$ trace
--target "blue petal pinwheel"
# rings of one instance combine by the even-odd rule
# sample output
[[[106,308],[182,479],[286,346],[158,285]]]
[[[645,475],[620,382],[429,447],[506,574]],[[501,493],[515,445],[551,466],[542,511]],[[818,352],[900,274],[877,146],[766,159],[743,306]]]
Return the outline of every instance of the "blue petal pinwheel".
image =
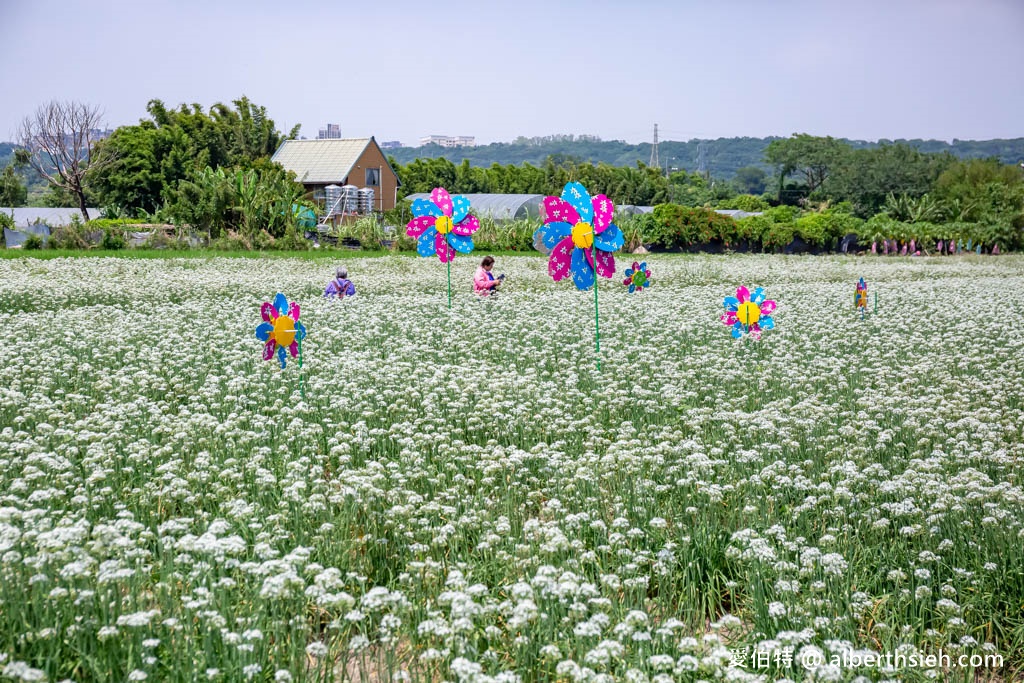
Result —
[[[264,302],[261,308],[262,323],[256,327],[256,338],[264,342],[263,359],[270,360],[276,355],[282,369],[286,366],[286,350],[295,359],[299,354],[299,346],[306,336],[306,328],[298,320],[300,313],[299,305],[295,302],[289,303],[287,297],[281,292],[275,296],[273,303]]]
[[[462,195],[451,196],[444,188],[436,188],[432,191],[430,199],[420,198],[413,201],[412,210],[414,217],[407,225],[407,235],[417,239],[417,251],[420,256],[427,257],[436,254],[442,263],[449,263],[457,252],[466,254],[472,252],[474,245],[471,236],[480,226],[478,219],[469,213],[470,201]]]
[[[772,314],[776,309],[777,305],[775,301],[766,299],[766,295],[763,288],[757,287],[752,294],[744,285],[736,290],[736,296],[725,297],[724,301],[725,313],[719,318],[723,323],[732,328],[731,333],[734,338],[740,338],[746,333],[755,339],[759,339],[762,331],[772,329],[776,326]]]
[[[616,268],[613,253],[624,245],[624,234],[613,222],[614,203],[603,194],[592,197],[580,183],[571,182],[565,185],[561,198],[549,196],[544,199],[545,222],[534,234],[534,247],[549,255],[548,273],[556,282],[571,274],[574,283],[579,290],[589,289],[595,282],[595,272],[605,278],[614,278]]]

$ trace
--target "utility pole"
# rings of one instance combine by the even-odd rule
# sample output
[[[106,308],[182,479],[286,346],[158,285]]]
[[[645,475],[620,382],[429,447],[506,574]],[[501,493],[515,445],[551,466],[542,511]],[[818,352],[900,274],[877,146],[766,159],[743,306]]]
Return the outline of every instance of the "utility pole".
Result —
[[[653,141],[650,160],[648,166],[651,167],[660,168],[660,165],[658,151],[658,124],[655,122],[654,127]]]

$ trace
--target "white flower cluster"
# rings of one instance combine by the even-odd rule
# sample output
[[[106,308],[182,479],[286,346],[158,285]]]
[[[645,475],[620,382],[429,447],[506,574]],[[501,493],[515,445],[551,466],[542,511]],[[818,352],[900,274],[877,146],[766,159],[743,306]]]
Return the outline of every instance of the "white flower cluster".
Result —
[[[1024,566],[1024,351],[1022,258],[906,260],[740,256],[650,258],[658,286],[634,296],[607,282],[600,289],[601,372],[596,372],[593,295],[551,282],[537,257],[501,258],[507,291],[494,301],[477,301],[468,290],[476,259],[459,257],[452,266],[455,306],[448,312],[444,268],[405,256],[350,261],[359,296],[339,303],[319,296],[334,265],[303,259],[0,259],[0,607],[0,676],[13,680],[259,680],[355,678],[512,683],[519,680],[634,681],[802,679],[804,671],[752,668],[736,651],[822,655],[910,648],[956,652],[1019,651],[1011,607],[1024,603],[1018,567]],[[300,304],[307,330],[302,367],[263,362],[254,332],[261,303],[281,291]],[[722,296],[756,282],[779,302],[778,326],[757,343],[734,341],[718,320]],[[863,319],[851,309],[854,283],[862,275],[879,295],[879,311]],[[851,680],[866,673],[822,667],[806,673],[815,680]]]

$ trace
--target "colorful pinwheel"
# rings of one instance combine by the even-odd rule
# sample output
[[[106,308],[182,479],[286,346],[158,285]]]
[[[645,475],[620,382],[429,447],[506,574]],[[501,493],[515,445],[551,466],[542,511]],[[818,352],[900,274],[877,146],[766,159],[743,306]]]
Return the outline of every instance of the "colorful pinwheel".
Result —
[[[275,296],[273,303],[264,302],[261,308],[262,322],[256,329],[256,338],[264,342],[263,359],[270,360],[276,355],[282,369],[286,367],[286,348],[293,358],[299,357],[301,341],[306,337],[306,328],[298,320],[300,312],[299,305],[295,302],[289,303],[287,297],[281,292]]]
[[[480,226],[478,219],[474,216],[468,214],[471,202],[462,195],[451,196],[444,188],[436,188],[432,191],[430,199],[420,198],[413,201],[412,210],[414,217],[407,225],[407,235],[417,239],[417,251],[420,256],[427,257],[436,254],[442,263],[448,263],[454,258],[455,252],[469,253],[475,248],[471,236]]]
[[[860,278],[856,286],[855,295],[855,308],[860,308],[862,313],[866,310],[868,303],[868,296],[866,283],[864,278]]]
[[[638,292],[642,292],[644,288],[652,286],[651,272],[647,267],[646,262],[634,262],[631,268],[627,268],[624,272],[625,278],[622,284],[628,287],[628,293]]]
[[[534,245],[541,251],[549,254],[548,273],[557,282],[571,273],[575,286],[582,291],[588,289],[595,284],[595,272],[605,278],[612,278],[616,271],[613,253],[623,246],[624,236],[620,229],[612,223],[614,208],[612,201],[602,194],[592,198],[580,183],[571,182],[565,185],[561,198],[549,196],[544,199],[545,224],[534,233]]]
[[[746,287],[742,286],[737,289],[735,297],[727,297],[723,300],[726,311],[720,318],[722,322],[732,328],[732,336],[739,339],[746,333],[755,339],[759,339],[763,330],[769,330],[775,328],[775,322],[771,315],[777,307],[775,300],[767,300],[763,288],[759,287],[754,290],[752,295]]]

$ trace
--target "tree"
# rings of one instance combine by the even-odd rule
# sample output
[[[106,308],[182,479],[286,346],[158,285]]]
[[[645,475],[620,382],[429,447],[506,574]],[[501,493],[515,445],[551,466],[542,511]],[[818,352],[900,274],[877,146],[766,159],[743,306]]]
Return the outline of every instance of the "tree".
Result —
[[[27,200],[27,186],[23,184],[18,171],[29,164],[29,155],[26,150],[18,149],[15,153],[12,162],[6,165],[0,175],[0,206],[13,207],[24,206]]]
[[[831,137],[817,137],[806,134],[794,134],[791,138],[772,141],[765,150],[765,160],[779,170],[779,201],[784,201],[783,191],[785,177],[795,174],[802,180],[807,189],[807,193],[811,194],[823,186],[836,166],[852,149],[849,145]]]
[[[758,195],[763,193],[766,187],[767,175],[765,171],[759,167],[753,166],[745,166],[737,170],[733,180],[734,185],[741,194],[747,194]]]
[[[86,198],[87,173],[97,171],[112,161],[112,157],[97,157],[94,153],[95,138],[101,126],[101,112],[97,107],[73,101],[54,101],[39,107],[34,114],[24,119],[18,133],[19,143],[30,153],[29,164],[54,188],[68,192],[77,202],[85,220],[89,220]]]
[[[249,169],[268,160],[284,139],[293,139],[300,128],[294,127],[287,136],[277,131],[273,120],[268,118],[264,107],[255,105],[244,96],[232,102],[234,108],[218,102],[206,113],[198,103],[170,110],[161,100],[153,99],[147,104],[148,118],[133,126],[122,126],[100,144],[100,155],[110,155],[116,161],[93,179],[103,206],[114,206],[131,215],[153,213],[166,204],[178,201],[177,193],[181,180],[196,180],[205,169],[234,168]]]

